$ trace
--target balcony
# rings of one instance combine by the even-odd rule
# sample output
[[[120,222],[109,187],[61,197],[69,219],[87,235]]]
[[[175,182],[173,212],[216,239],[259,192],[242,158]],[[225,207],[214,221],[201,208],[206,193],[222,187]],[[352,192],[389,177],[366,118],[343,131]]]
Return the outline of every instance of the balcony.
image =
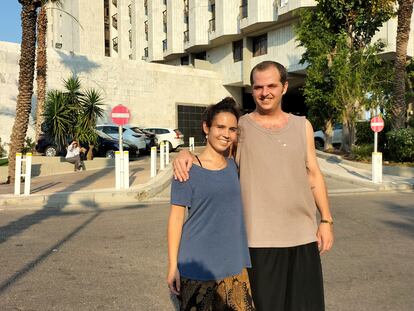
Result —
[[[117,20],[118,17],[117,14],[114,14],[112,17],[112,26],[116,29],[118,29]]]
[[[185,31],[184,32],[184,42],[189,42],[189,31],[187,30]]]
[[[162,42],[163,48],[163,52],[167,51],[168,46],[167,43],[167,39],[164,39]]]
[[[209,21],[209,27],[208,32],[211,33],[215,31],[216,29],[215,18],[211,19]]]
[[[118,51],[118,37],[116,37],[112,39],[113,47],[113,48],[117,53]]]

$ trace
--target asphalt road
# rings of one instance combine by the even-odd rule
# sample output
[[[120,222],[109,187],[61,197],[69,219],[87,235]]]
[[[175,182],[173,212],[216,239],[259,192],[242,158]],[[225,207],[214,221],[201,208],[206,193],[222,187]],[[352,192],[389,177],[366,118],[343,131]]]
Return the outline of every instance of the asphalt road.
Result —
[[[166,263],[166,224],[169,208],[168,203],[160,201],[167,196],[167,190],[151,203],[128,206],[109,206],[105,209],[83,208],[36,210],[28,209],[0,210],[0,310],[158,310],[176,310],[165,283]],[[414,302],[413,288],[414,282],[414,193],[372,193],[345,195],[334,194],[330,199],[335,219],[336,242],[333,250],[323,258],[327,310],[338,311],[346,310],[353,311],[361,310],[386,311],[413,310]],[[344,183],[327,182],[330,188],[344,187]]]

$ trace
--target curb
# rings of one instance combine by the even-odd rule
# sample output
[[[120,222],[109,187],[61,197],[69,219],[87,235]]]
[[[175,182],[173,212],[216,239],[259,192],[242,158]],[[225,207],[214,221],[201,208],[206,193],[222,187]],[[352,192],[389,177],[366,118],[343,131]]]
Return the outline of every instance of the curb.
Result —
[[[322,172],[325,177],[329,177],[336,180],[341,181],[345,181],[352,184],[357,185],[364,187],[363,189],[357,190],[350,190],[350,192],[359,192],[364,191],[365,193],[369,189],[372,191],[399,191],[414,190],[414,184],[409,183],[401,181],[397,183],[395,182],[384,182],[381,184],[376,184],[369,181],[365,181],[356,179],[351,177],[341,176],[325,170],[321,169]]]
[[[316,150],[316,156],[322,158],[330,162],[343,163],[350,166],[367,170],[371,170],[371,164],[356,162],[345,159],[338,155],[326,153],[320,150]],[[414,178],[414,167],[396,166],[389,166],[383,165],[383,174],[400,176],[403,177],[410,177]]]
[[[170,184],[172,176],[172,168],[171,165],[164,170],[158,173],[156,177],[143,184],[127,190],[116,190],[112,188],[104,189],[100,189],[92,192],[88,191],[64,192],[59,192],[51,194],[36,195],[36,194],[26,196],[4,195],[0,196],[0,207],[5,208],[17,207],[42,208],[57,208],[61,209],[68,206],[75,205],[81,205],[85,207],[96,208],[104,208],[106,204],[128,204],[141,202],[155,196]]]

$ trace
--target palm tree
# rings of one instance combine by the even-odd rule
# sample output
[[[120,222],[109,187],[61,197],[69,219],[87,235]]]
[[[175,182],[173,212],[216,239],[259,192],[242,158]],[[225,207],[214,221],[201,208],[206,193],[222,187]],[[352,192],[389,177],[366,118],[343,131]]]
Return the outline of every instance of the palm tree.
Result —
[[[16,115],[12,130],[10,141],[10,150],[8,160],[9,164],[8,169],[8,181],[14,183],[15,173],[15,157],[17,152],[21,152],[23,148],[29,121],[29,117],[31,109],[31,100],[33,93],[33,85],[35,62],[36,32],[37,9],[41,4],[41,0],[18,0],[22,7],[21,15],[22,33],[21,54],[19,64],[20,69],[19,73],[18,90],[18,94],[16,108]]]
[[[81,91],[81,84],[78,77],[71,77],[64,81],[65,91],[58,91],[56,90],[48,92],[45,104],[44,120],[44,129],[47,135],[50,137],[62,148],[67,144],[68,139],[75,139],[82,143],[89,143],[88,161],[92,159],[92,151],[97,139],[97,135],[95,131],[96,123],[98,119],[103,117],[104,110],[101,106],[103,105],[102,99],[100,93],[94,89]]]
[[[47,23],[46,4],[47,3],[43,3],[41,7],[37,21],[37,36],[38,34],[37,43],[36,72],[37,92],[37,97],[35,131],[35,142],[37,142],[42,131],[41,127],[44,120],[43,116],[45,99],[46,95],[46,82],[47,66],[46,43]]]
[[[395,74],[394,81],[394,102],[391,108],[392,116],[392,128],[395,129],[404,128],[406,123],[406,115],[407,107],[405,99],[406,87],[406,79],[407,49],[409,37],[411,18],[413,11],[413,0],[398,0],[398,20],[396,44],[396,57],[394,65],[394,70]]]
[[[39,13],[37,25],[38,40],[37,49],[36,69],[37,73],[37,101],[36,112],[35,135],[35,141],[37,141],[42,132],[42,125],[44,121],[44,106],[46,98],[47,66],[47,56],[46,41],[47,27],[48,21],[46,11],[48,9],[55,9],[68,15],[73,19],[79,24],[80,28],[82,28],[78,21],[74,16],[63,10],[61,8],[63,4],[63,0],[41,0],[42,4],[41,9]],[[57,5],[53,7],[47,7],[49,3]]]

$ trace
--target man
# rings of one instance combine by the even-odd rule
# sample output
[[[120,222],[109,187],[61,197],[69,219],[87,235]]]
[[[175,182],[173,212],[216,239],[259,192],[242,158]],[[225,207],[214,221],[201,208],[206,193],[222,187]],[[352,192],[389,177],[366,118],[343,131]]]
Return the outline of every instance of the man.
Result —
[[[239,122],[240,134],[237,149],[236,159],[239,165],[241,187],[252,267],[249,272],[254,302],[258,311],[293,310],[319,311],[324,309],[324,297],[320,254],[331,249],[333,242],[333,223],[330,211],[325,183],[316,159],[312,127],[308,120],[283,112],[281,106],[282,98],[288,87],[286,70],[280,63],[265,61],[255,66],[251,73],[252,95],[256,104],[256,110],[242,117]],[[174,163],[176,176],[182,181],[188,177],[187,171],[191,163],[183,152]],[[317,226],[316,215],[318,208],[322,221]]]
[[[65,158],[67,162],[74,164],[74,170],[75,172],[79,170],[81,167],[84,171],[86,169],[84,164],[80,157],[80,154],[85,152],[87,150],[86,149],[82,147],[82,148],[79,147],[79,143],[75,140],[70,143],[67,149],[67,153]]]

